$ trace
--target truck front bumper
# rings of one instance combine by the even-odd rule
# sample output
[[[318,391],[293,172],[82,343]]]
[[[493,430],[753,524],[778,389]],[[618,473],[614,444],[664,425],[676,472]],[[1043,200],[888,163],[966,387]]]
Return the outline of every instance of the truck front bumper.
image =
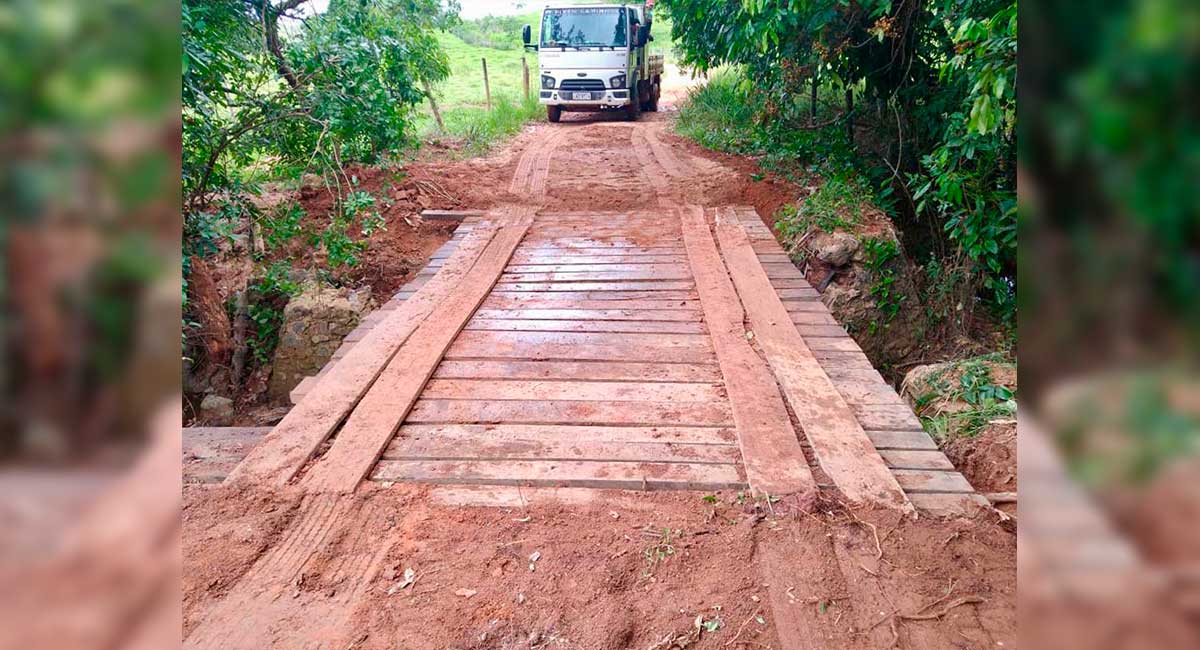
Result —
[[[583,109],[589,108],[593,109],[607,107],[621,107],[629,104],[631,92],[627,89],[622,89],[599,91],[576,91],[552,89],[544,89],[539,91],[539,103],[546,105],[554,105],[569,109],[575,107]],[[587,99],[583,99],[582,95],[588,95]]]

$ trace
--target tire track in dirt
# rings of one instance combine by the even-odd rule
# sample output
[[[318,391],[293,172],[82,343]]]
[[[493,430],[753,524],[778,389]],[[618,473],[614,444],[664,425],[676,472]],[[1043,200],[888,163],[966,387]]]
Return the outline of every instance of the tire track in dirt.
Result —
[[[564,137],[565,129],[553,129],[548,136],[537,141],[522,153],[509,188],[510,194],[538,200],[545,198],[546,187],[548,180],[550,163],[559,142]]]
[[[282,542],[265,555],[234,586],[222,600],[213,605],[195,630],[184,641],[185,649],[226,650],[271,647],[332,647],[347,643],[347,625],[357,603],[362,601],[395,537],[377,533],[386,529],[386,510],[371,503],[333,495],[308,496]]]
[[[678,206],[683,202],[681,197],[677,196],[671,191],[670,184],[666,176],[669,172],[654,153],[653,146],[647,133],[648,128],[644,125],[637,125],[632,131],[631,137],[634,151],[641,165],[642,173],[653,188],[660,206]]]
[[[654,158],[668,175],[674,178],[686,178],[692,175],[694,171],[691,164],[676,157],[669,147],[663,144],[657,137],[658,127],[650,125],[639,127],[653,154]]]

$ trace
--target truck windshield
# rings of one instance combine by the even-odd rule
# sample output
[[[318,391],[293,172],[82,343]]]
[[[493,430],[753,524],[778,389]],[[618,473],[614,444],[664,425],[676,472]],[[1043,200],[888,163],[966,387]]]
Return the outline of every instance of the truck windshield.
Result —
[[[545,10],[541,32],[541,47],[626,47],[627,41],[626,12],[620,8],[562,8]]]

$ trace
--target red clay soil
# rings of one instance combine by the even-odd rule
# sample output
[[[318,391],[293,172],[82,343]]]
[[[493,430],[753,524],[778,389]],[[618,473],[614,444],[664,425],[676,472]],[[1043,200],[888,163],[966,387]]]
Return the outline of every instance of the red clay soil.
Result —
[[[388,513],[384,528],[361,537],[385,554],[329,647],[434,649],[453,648],[751,648],[832,647],[861,648],[892,647],[893,632],[905,648],[1015,647],[1015,536],[987,520],[904,520],[890,511],[851,511],[826,503],[813,515],[773,516],[766,505],[723,492],[712,504],[699,493],[602,493],[590,503],[509,508],[452,507],[435,504],[425,488],[396,486],[347,497],[355,506],[341,521],[342,533],[329,537],[275,604],[270,619],[255,621],[258,611],[244,613],[255,626],[272,627],[281,608],[293,607],[300,622],[304,611],[353,587],[353,579],[326,568],[344,552],[357,526],[368,526],[367,506]],[[188,487],[184,495],[184,631],[190,635],[205,610],[224,597],[230,583],[244,573],[294,512],[295,500],[208,487]],[[292,624],[272,630],[274,647],[289,647],[306,632]],[[926,615],[946,610],[941,618],[916,620],[894,615]],[[331,633],[328,621],[314,622],[325,636]],[[405,586],[405,571],[411,568],[416,581]]]
[[[943,450],[947,456],[977,490],[984,493],[1017,491],[1017,459],[1016,455],[1017,433],[1015,422],[989,424],[975,437],[959,436],[948,443]]]

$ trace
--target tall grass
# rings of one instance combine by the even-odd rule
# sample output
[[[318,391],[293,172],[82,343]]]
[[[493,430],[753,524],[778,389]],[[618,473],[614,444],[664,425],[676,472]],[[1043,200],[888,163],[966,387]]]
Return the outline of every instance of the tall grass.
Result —
[[[753,119],[760,106],[754,95],[743,92],[742,82],[744,78],[737,69],[725,68],[711,73],[708,83],[692,90],[687,100],[681,107],[675,130],[707,148],[735,153],[754,153],[760,144],[754,128]]]
[[[463,106],[448,109],[442,112],[446,128],[446,135],[455,139],[462,140],[464,153],[473,155],[485,152],[500,140],[519,132],[525,123],[545,118],[545,110],[534,95],[526,101],[518,94],[506,93],[493,96],[493,107],[491,111],[481,107]]]

